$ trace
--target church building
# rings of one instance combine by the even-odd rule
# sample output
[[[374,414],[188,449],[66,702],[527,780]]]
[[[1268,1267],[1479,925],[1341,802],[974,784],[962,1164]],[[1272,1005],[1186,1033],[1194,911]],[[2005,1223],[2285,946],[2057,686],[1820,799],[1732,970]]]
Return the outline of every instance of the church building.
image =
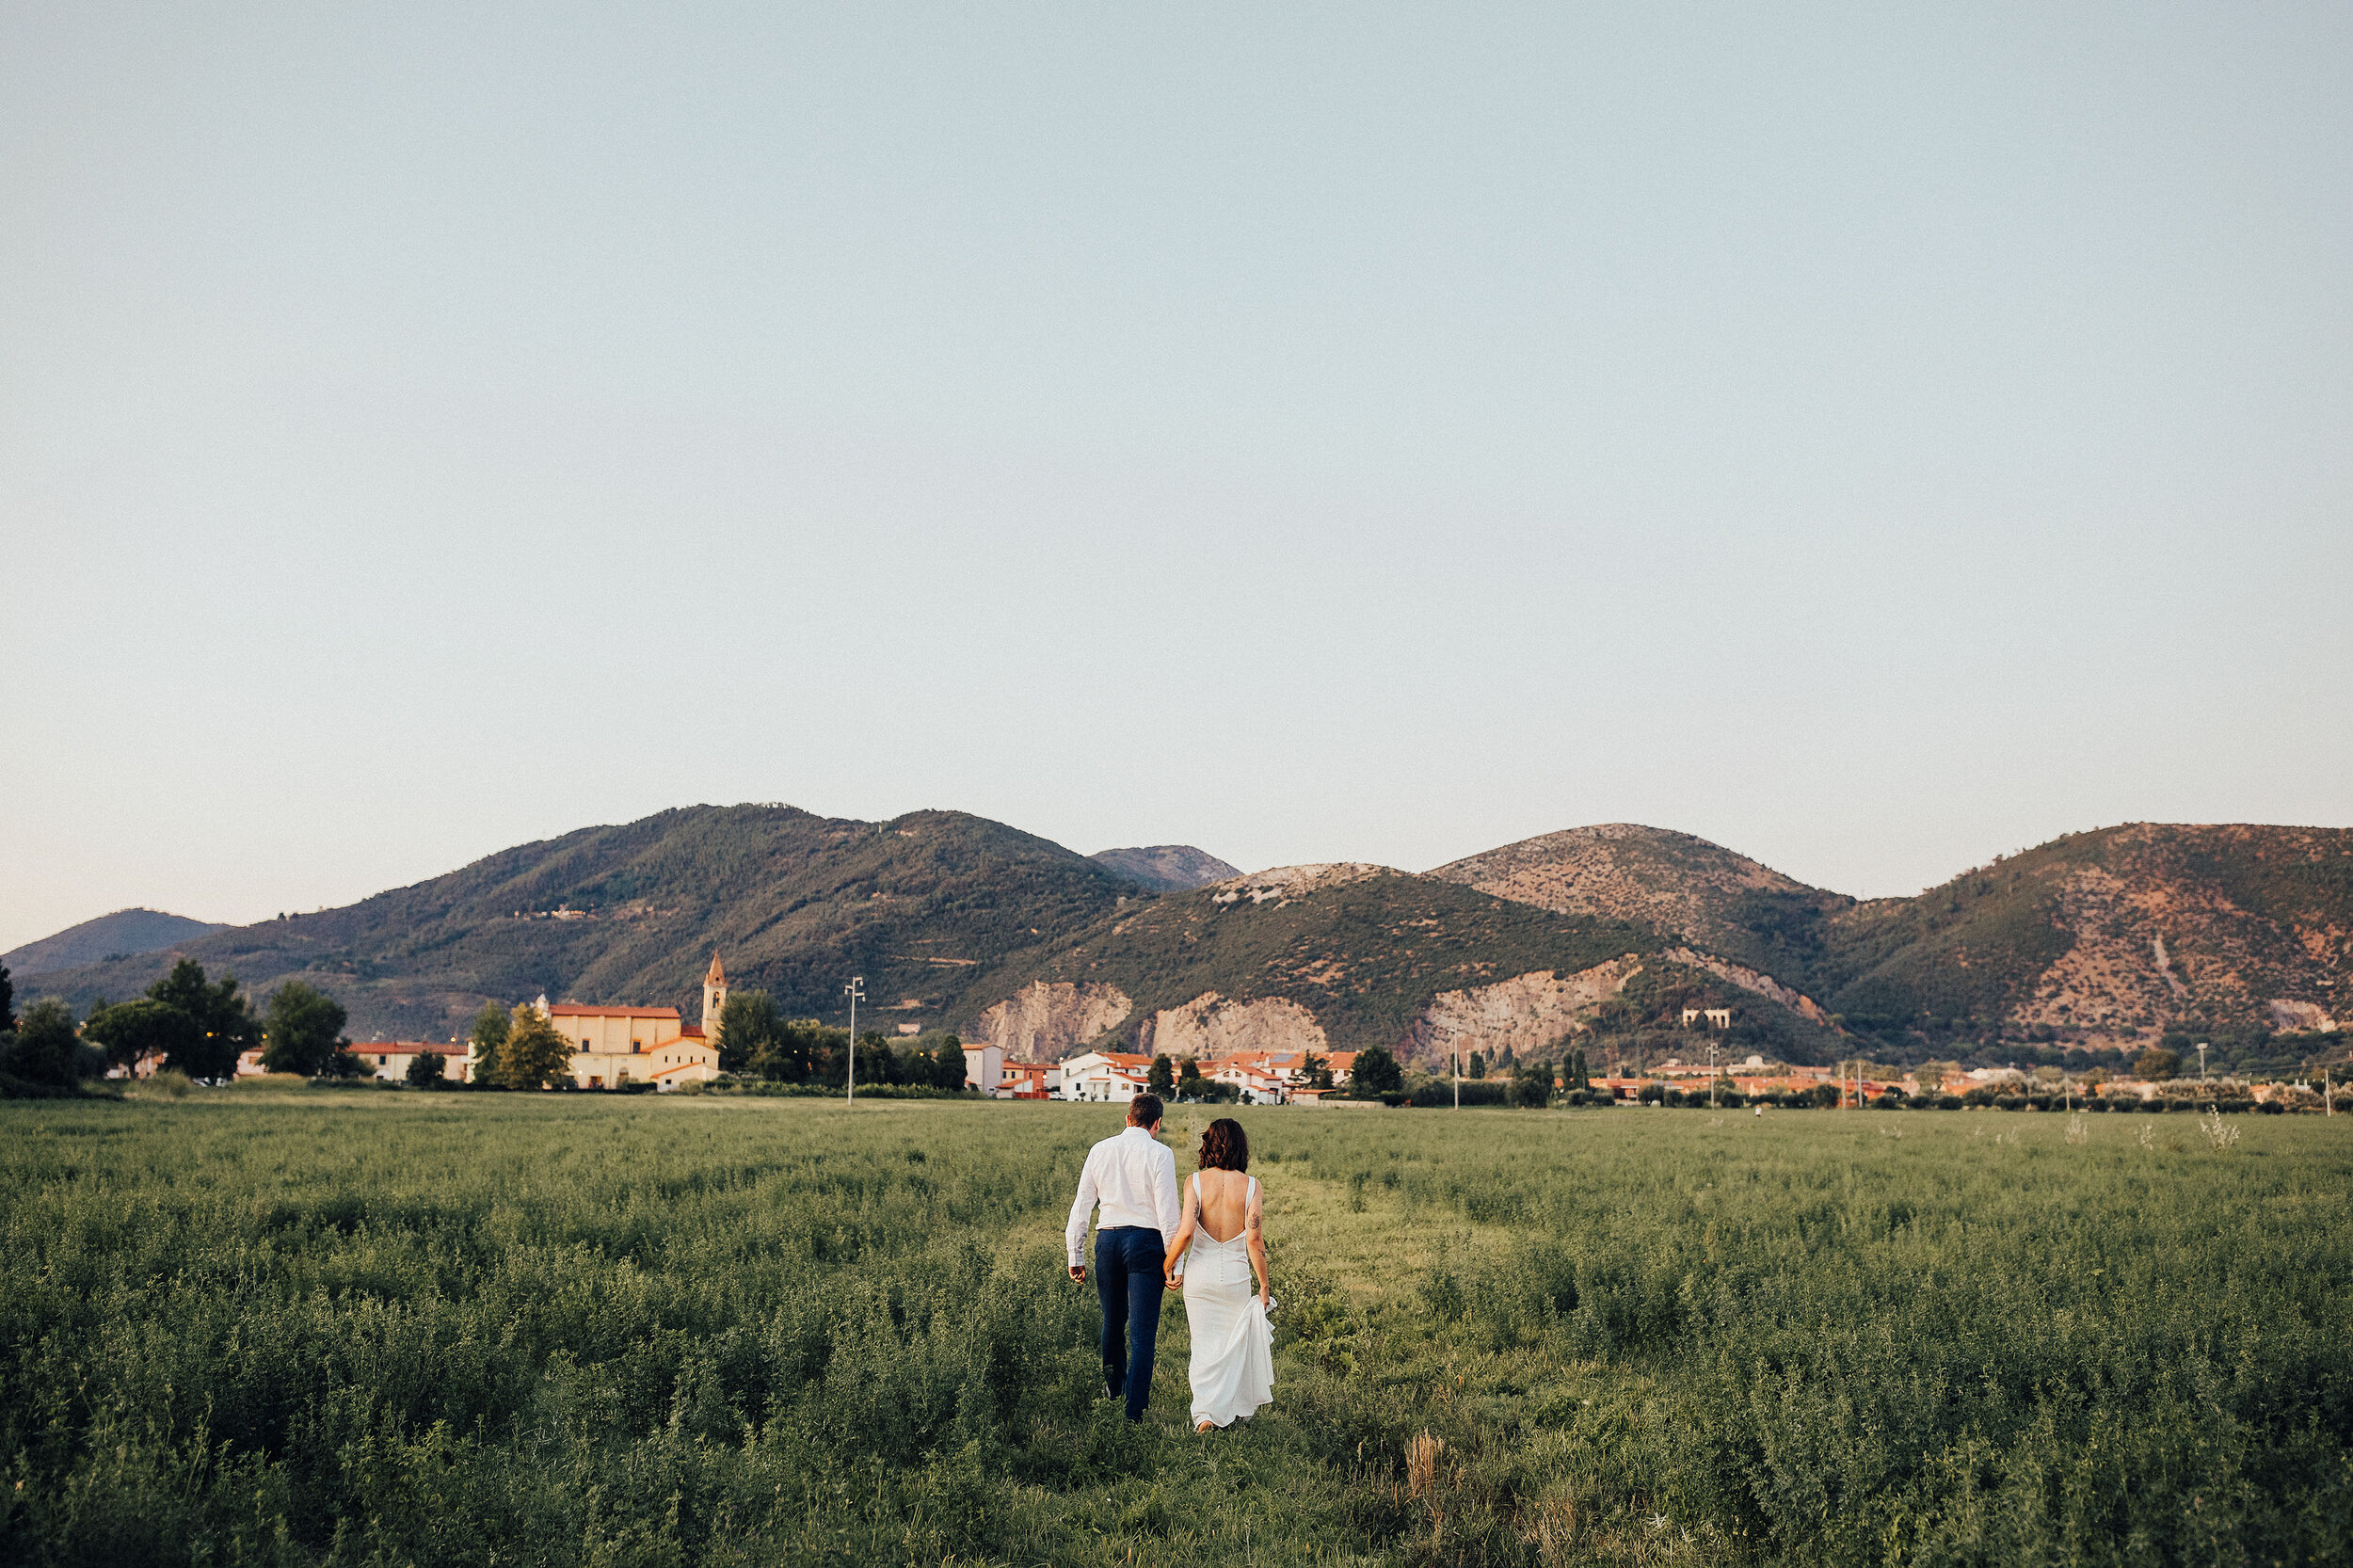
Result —
[[[675,1089],[684,1082],[706,1081],[717,1075],[719,1021],[728,987],[719,957],[714,953],[703,984],[700,1024],[684,1023],[676,1009],[537,1000],[538,1011],[575,1047],[570,1067],[581,1088],[603,1088],[650,1082],[659,1090]]]

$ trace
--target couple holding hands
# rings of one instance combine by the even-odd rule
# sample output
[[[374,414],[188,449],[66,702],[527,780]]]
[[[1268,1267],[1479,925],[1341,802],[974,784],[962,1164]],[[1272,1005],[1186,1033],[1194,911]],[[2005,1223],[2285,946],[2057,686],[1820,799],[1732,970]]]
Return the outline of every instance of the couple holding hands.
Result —
[[[1085,1241],[1091,1212],[1100,1210],[1095,1251],[1096,1281],[1103,1313],[1102,1351],[1109,1393],[1125,1399],[1128,1418],[1139,1421],[1148,1401],[1163,1291],[1181,1288],[1192,1336],[1192,1416],[1196,1431],[1205,1432],[1247,1417],[1272,1398],[1272,1335],[1266,1315],[1273,1308],[1263,1235],[1261,1188],[1247,1173],[1249,1144],[1241,1124],[1225,1117],[1212,1122],[1201,1139],[1198,1165],[1179,1202],[1173,1152],[1158,1141],[1164,1107],[1148,1093],[1130,1101],[1124,1130],[1089,1149],[1064,1234],[1071,1279],[1086,1279]]]

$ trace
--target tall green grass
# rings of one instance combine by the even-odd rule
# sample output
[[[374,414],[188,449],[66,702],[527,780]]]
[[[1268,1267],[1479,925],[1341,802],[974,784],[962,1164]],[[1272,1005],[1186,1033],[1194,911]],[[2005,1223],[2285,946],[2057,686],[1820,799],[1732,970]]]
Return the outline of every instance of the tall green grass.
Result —
[[[1058,1228],[1085,1147],[1118,1119],[1099,1108],[961,1103],[202,1093],[173,1102],[0,1108],[0,1553],[31,1562],[2343,1562],[2353,1532],[2353,1256],[2347,1123],[2250,1118],[2236,1147],[2213,1152],[2185,1119],[2102,1118],[2073,1145],[2059,1116],[1723,1116],[1657,1112],[1244,1112],[1268,1192],[1282,1323],[1275,1405],[1246,1427],[1203,1441],[1186,1430],[1182,1309],[1169,1307],[1152,1421],[1129,1430],[1099,1393],[1093,1292],[1062,1278]]]

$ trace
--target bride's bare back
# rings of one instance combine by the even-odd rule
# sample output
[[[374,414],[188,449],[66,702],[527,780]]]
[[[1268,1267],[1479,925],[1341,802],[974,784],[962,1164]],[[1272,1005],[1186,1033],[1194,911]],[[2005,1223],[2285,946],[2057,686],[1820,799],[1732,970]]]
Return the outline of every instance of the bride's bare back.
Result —
[[[1222,1242],[1230,1240],[1259,1223],[1256,1208],[1249,1199],[1257,1189],[1245,1173],[1228,1170],[1206,1169],[1198,1172],[1199,1221],[1211,1239]]]

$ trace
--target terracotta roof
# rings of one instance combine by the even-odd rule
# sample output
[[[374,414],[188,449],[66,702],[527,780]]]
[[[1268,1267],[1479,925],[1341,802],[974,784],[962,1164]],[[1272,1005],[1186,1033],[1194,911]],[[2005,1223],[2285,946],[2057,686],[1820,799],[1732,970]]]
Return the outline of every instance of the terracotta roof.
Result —
[[[435,1054],[448,1056],[465,1056],[470,1048],[464,1043],[405,1041],[371,1041],[352,1044],[348,1048],[356,1054]]]
[[[560,1002],[550,1005],[550,1016],[608,1016],[640,1018],[678,1018],[680,1013],[674,1008],[635,1007],[617,1005],[583,1004],[571,1002]]]
[[[686,1024],[681,1027],[680,1039],[688,1039],[700,1040],[705,1038],[705,1032],[700,1024]]]

